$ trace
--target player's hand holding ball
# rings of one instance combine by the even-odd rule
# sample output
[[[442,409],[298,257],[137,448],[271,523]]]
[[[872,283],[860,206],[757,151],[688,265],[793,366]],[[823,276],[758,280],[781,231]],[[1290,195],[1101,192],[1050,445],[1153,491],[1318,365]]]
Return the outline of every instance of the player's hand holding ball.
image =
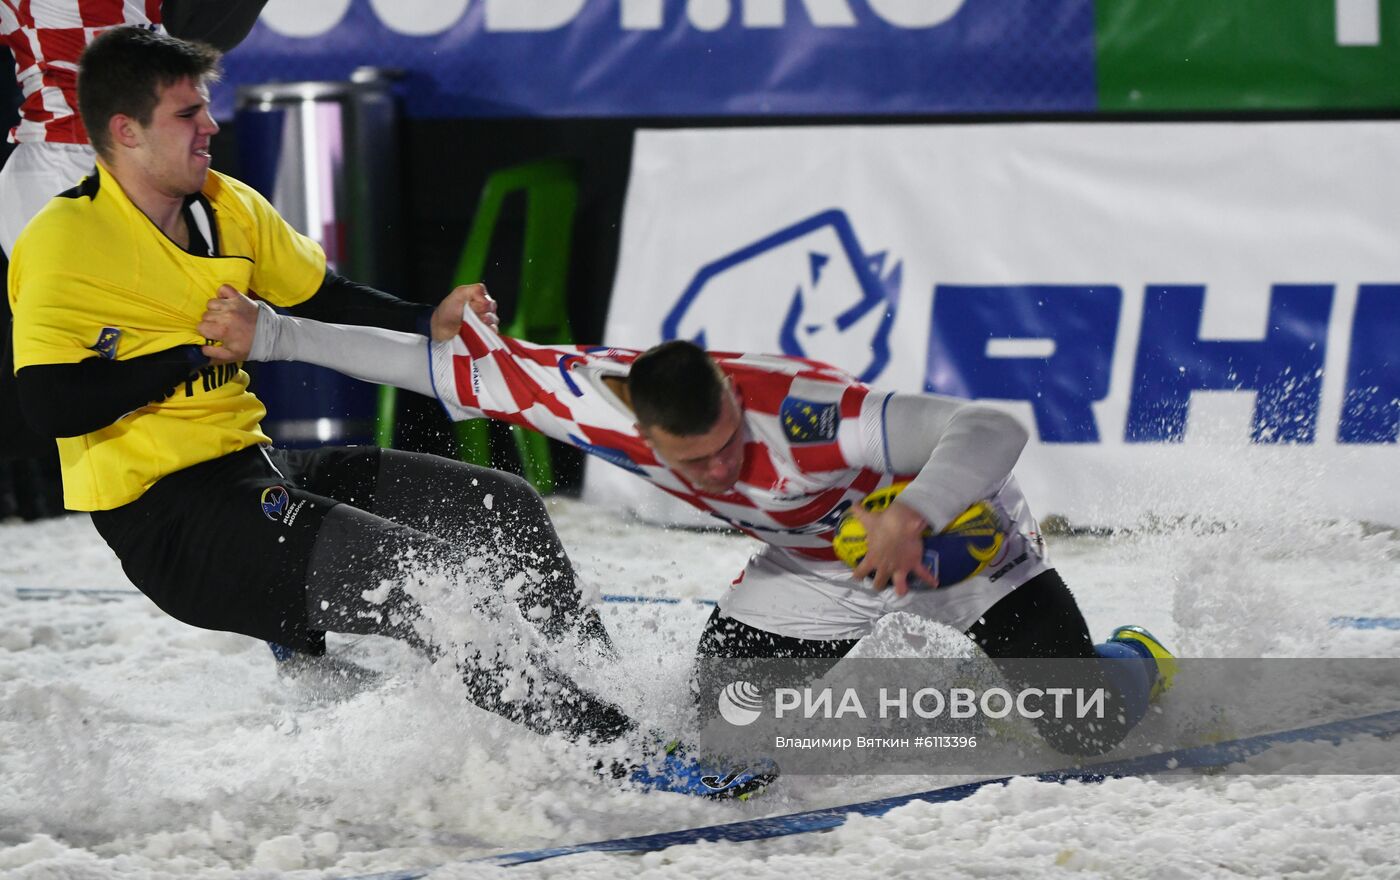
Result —
[[[874,578],[873,589],[882,590],[893,582],[898,596],[916,590],[950,586],[980,573],[1000,553],[1006,536],[1000,518],[988,502],[978,502],[954,520],[945,530],[935,535],[920,514],[895,499],[908,483],[900,483],[873,492],[841,520],[832,544],[839,558],[854,568],[855,579]]]

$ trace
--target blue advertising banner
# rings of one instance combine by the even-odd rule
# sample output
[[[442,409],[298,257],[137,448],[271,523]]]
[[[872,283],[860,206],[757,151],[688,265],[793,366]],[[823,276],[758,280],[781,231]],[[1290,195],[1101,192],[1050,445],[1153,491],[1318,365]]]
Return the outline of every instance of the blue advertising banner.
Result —
[[[834,115],[988,112],[1085,111],[1096,107],[1093,0],[561,0],[272,0],[249,38],[226,59],[227,83],[216,95],[216,111],[225,116],[232,108],[232,85],[272,81],[345,80],[359,66],[399,68],[406,74],[406,111],[418,118],[547,116]]]

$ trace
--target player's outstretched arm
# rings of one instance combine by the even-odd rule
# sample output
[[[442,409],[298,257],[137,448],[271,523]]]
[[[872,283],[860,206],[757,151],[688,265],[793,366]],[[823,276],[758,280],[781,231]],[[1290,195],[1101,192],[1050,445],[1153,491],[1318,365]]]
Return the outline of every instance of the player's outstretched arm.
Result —
[[[427,339],[421,335],[361,326],[331,324],[279,314],[265,303],[255,303],[226,284],[210,302],[197,331],[219,344],[204,346],[204,353],[217,362],[294,360],[327,367],[357,379],[391,385],[433,397],[432,381],[428,372]]]

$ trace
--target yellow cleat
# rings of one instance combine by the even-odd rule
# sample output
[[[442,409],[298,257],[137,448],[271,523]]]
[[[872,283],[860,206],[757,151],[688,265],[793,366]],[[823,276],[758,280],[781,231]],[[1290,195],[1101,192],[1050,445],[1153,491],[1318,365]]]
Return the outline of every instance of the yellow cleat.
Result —
[[[1178,664],[1174,655],[1154,636],[1145,628],[1131,625],[1116,628],[1110,637],[1110,642],[1134,642],[1142,645],[1156,662],[1157,674],[1149,695],[1150,702],[1155,703],[1165,692],[1171,688],[1178,670]]]

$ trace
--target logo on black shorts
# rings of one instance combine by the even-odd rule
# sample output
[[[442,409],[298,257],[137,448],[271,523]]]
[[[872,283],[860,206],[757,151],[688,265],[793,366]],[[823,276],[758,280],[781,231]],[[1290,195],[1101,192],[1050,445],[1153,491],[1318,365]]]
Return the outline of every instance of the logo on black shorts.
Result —
[[[260,503],[263,514],[269,519],[275,522],[281,522],[288,509],[290,497],[286,488],[280,485],[273,485],[262,492]]]

